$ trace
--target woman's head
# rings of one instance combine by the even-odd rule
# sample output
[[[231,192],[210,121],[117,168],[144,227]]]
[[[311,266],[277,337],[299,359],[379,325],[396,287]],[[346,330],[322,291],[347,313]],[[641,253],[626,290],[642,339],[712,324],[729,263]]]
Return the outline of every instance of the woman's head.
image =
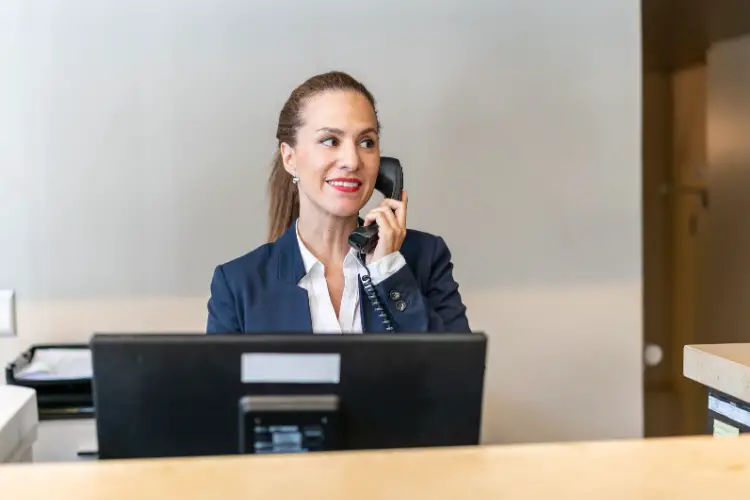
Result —
[[[372,195],[380,163],[379,126],[374,98],[362,83],[343,72],[330,72],[311,77],[292,92],[280,113],[277,130],[278,147],[269,181],[270,219],[269,240],[273,241],[285,231],[299,214],[301,206],[304,212],[324,217],[349,218],[356,216]]]

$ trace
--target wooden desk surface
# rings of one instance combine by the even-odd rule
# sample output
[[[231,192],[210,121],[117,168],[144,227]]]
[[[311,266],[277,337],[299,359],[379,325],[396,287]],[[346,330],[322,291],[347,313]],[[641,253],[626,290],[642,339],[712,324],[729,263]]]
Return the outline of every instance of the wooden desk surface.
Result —
[[[750,343],[734,343],[732,344],[717,344],[689,345],[684,347],[683,373],[686,377],[708,387],[724,393],[746,402],[750,402]]]
[[[360,452],[254,457],[231,457],[19,465],[0,465],[0,490],[3,498],[22,500],[74,500],[221,499],[248,498],[351,500],[386,499],[542,499],[546,500],[657,499],[705,500],[711,498],[747,500],[750,490],[750,438],[691,437],[659,440],[634,440],[611,442],[529,445],[374,452]]]

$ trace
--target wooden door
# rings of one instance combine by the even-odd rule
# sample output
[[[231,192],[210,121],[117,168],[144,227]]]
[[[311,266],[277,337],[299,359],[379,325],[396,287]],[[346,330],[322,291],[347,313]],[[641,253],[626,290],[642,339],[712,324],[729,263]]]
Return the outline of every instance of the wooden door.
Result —
[[[707,396],[704,388],[683,376],[682,357],[684,346],[701,342],[698,331],[698,319],[702,304],[699,298],[699,271],[702,240],[708,237],[706,222],[711,207],[707,183],[707,71],[705,64],[677,71],[672,78],[673,109],[672,132],[672,183],[666,190],[667,201],[672,213],[672,225],[673,245],[671,251],[672,278],[671,283],[671,347],[673,357],[680,362],[673,366],[673,376],[679,407],[679,434],[700,434],[705,430]]]
[[[705,183],[702,176],[706,160],[706,127],[705,66],[697,66],[677,71],[657,71],[644,73],[643,92],[643,232],[644,288],[644,435],[651,437],[701,433],[705,419],[705,400],[700,388],[682,376],[682,347],[696,342],[696,309],[697,240],[701,235],[701,220],[706,209]]]

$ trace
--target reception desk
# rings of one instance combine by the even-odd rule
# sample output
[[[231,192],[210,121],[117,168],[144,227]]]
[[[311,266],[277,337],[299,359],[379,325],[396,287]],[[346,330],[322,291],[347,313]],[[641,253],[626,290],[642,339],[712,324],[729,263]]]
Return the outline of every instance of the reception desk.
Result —
[[[181,500],[247,498],[351,500],[382,499],[511,499],[578,500],[624,499],[747,499],[750,491],[750,441],[745,437],[722,439],[703,436],[657,440],[476,447],[390,451],[318,453],[305,455],[249,456],[179,459],[163,459],[0,466],[0,490],[3,498],[25,500],[118,500],[177,499]]]
[[[707,410],[707,432],[716,436],[727,436],[750,432],[750,344],[735,343],[726,344],[687,345],[684,349],[683,372],[686,377],[703,385],[708,389]]]

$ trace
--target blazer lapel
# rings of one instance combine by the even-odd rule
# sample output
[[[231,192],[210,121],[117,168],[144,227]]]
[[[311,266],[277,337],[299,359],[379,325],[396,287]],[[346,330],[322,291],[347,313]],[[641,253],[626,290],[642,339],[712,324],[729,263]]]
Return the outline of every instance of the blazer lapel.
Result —
[[[312,333],[312,324],[309,306],[307,291],[299,286],[286,283],[279,283],[273,292],[266,295],[263,300],[256,305],[251,315],[255,318],[252,325],[255,332],[262,333],[276,332],[285,333],[294,333],[299,332]]]
[[[276,241],[273,258],[268,260],[278,268],[269,274],[278,278],[276,284],[258,305],[257,310],[257,317],[265,319],[260,322],[267,331],[293,332],[312,332],[312,324],[307,291],[299,286],[298,282],[305,276],[305,270],[296,235],[296,220],[287,231]]]

